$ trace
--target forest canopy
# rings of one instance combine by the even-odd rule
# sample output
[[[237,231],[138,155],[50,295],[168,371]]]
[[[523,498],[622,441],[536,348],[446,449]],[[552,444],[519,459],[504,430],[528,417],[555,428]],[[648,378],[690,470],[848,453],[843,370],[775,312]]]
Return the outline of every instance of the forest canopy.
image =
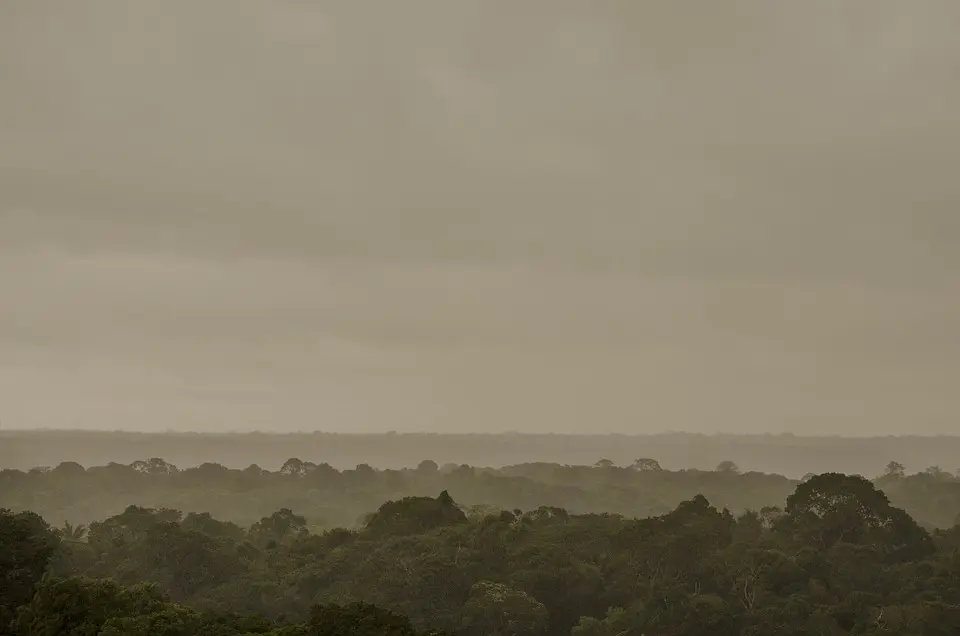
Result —
[[[256,498],[286,490],[357,493],[450,486],[478,494],[507,493],[527,482],[543,488],[534,495],[584,492],[588,484],[618,483],[625,500],[646,488],[674,493],[703,486],[733,492],[766,493],[766,481],[788,488],[783,500],[735,512],[697,493],[662,513],[641,517],[605,512],[578,512],[550,503],[521,508],[458,501],[453,490],[394,497],[373,508],[350,528],[319,528],[298,510],[282,507],[246,525],[201,512],[138,504],[87,524],[66,520],[52,526],[34,511],[0,511],[0,634],[24,636],[64,634],[131,635],[414,635],[439,632],[466,636],[767,635],[955,635],[960,624],[960,525],[927,530],[887,495],[887,486],[906,497],[915,492],[945,502],[957,480],[931,472],[908,476],[891,465],[877,481],[838,473],[815,474],[800,482],[718,466],[718,471],[663,471],[644,461],[631,466],[562,467],[534,464],[491,472],[464,466],[445,469],[428,460],[410,471],[378,471],[368,466],[345,472],[292,460],[279,472],[228,469],[211,465],[181,471],[158,459],[130,466],[114,465],[95,470],[66,464],[49,471],[4,471],[3,492],[56,492],[58,488],[93,489],[131,501],[159,494],[210,490],[210,500],[236,489]]]
[[[359,527],[382,502],[412,496],[433,496],[445,490],[465,509],[477,511],[531,509],[546,506],[562,508],[576,514],[609,513],[638,518],[665,514],[696,495],[703,495],[715,505],[735,513],[781,505],[802,481],[770,473],[745,471],[733,461],[720,461],[712,470],[664,470],[656,458],[640,457],[620,466],[602,457],[589,466],[534,462],[493,469],[425,460],[408,469],[377,469],[366,463],[345,470],[295,457],[286,459],[278,470],[269,471],[255,464],[242,469],[209,462],[184,469],[156,456],[127,464],[113,463],[88,468],[70,460],[51,468],[0,470],[0,507],[36,512],[57,526],[66,521],[85,524],[120,513],[130,504],[208,514],[246,527],[284,507],[304,516],[313,530]],[[875,483],[897,505],[928,529],[952,527],[960,517],[960,478],[936,466],[908,475],[901,463],[877,461]]]

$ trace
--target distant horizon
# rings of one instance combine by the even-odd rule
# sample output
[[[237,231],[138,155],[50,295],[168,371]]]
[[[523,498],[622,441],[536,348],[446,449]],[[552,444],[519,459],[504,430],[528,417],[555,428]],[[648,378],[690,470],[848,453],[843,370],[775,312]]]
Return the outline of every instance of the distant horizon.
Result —
[[[953,473],[960,468],[960,436],[937,435],[872,436],[868,437],[779,434],[663,433],[493,433],[488,431],[439,433],[423,432],[371,433],[316,431],[208,431],[109,431],[36,429],[0,431],[0,467],[26,469],[75,461],[86,466],[125,463],[157,457],[183,468],[211,462],[241,468],[254,464],[264,467],[278,467],[292,457],[346,469],[365,463],[383,469],[415,466],[427,458],[440,463],[489,467],[533,463],[551,463],[563,465],[592,465],[604,458],[624,467],[643,457],[655,458],[664,469],[714,470],[723,461],[732,461],[745,471],[775,473],[794,477],[827,471],[879,475],[892,459],[917,472],[936,465]]]
[[[903,433],[881,434],[843,434],[776,432],[704,432],[682,431],[640,432],[567,432],[503,431],[433,431],[429,430],[415,431],[362,431],[356,432],[314,429],[286,430],[239,429],[214,431],[209,430],[172,429],[156,430],[41,427],[27,428],[12,428],[0,427],[0,434],[5,432],[28,433],[40,432],[61,433],[164,435],[261,435],[278,436],[301,435],[331,435],[369,437],[385,436],[511,436],[624,437],[654,437],[677,436],[710,437],[792,437],[808,439],[871,439],[894,438],[960,438],[960,433]]]

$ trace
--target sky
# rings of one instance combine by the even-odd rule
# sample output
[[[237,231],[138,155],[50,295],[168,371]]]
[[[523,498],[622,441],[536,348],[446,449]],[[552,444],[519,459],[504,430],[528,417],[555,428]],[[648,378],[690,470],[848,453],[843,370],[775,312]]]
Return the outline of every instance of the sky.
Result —
[[[167,0],[163,2],[6,0],[0,4],[0,426],[137,430],[655,432],[665,431],[865,435],[957,433],[960,411],[960,6],[955,0],[660,1],[482,0],[380,2],[283,0]]]

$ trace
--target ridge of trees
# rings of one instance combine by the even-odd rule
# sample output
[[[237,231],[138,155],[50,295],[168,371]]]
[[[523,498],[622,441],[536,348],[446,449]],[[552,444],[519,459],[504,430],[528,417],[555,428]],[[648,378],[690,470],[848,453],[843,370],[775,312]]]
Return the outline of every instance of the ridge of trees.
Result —
[[[26,470],[34,466],[53,466],[71,460],[90,467],[115,462],[127,464],[153,455],[184,468],[211,461],[236,469],[255,463],[274,471],[290,457],[329,462],[340,470],[364,463],[383,468],[414,466],[426,457],[475,466],[526,464],[533,458],[556,464],[592,464],[602,457],[625,467],[639,457],[655,458],[664,469],[693,468],[711,470],[724,460],[732,460],[746,470],[779,473],[795,479],[807,474],[835,471],[872,475],[890,458],[902,462],[912,472],[935,464],[951,471],[960,468],[960,436],[926,436],[916,435],[853,437],[776,434],[715,434],[677,433],[640,434],[418,433],[355,434],[312,431],[294,433],[260,432],[152,432],[68,430],[10,430],[8,422],[0,432],[0,467]]]
[[[431,495],[444,490],[465,508],[509,510],[554,506],[577,514],[614,513],[629,517],[661,516],[698,494],[735,513],[780,505],[802,480],[792,480],[781,475],[744,471],[732,462],[721,462],[715,470],[664,470],[656,459],[640,457],[624,468],[605,458],[591,466],[527,463],[495,469],[422,461],[416,468],[378,470],[364,463],[351,470],[337,470],[328,464],[290,458],[275,472],[253,465],[240,470],[209,462],[183,470],[160,458],[85,468],[76,462],[64,462],[51,469],[0,470],[0,506],[16,510],[33,510],[55,525],[83,525],[122,512],[131,501],[147,507],[209,513],[215,518],[247,526],[283,507],[304,515],[312,529],[359,526],[383,501]],[[874,482],[897,505],[929,529],[952,527],[960,518],[960,478],[935,466],[909,476],[900,463],[890,462]]]
[[[34,512],[0,510],[0,634],[19,636],[157,634],[162,636],[268,634],[274,636],[379,635],[414,636],[435,631],[466,636],[640,636],[647,633],[669,636],[863,635],[954,636],[960,629],[960,526],[929,532],[890,500],[877,483],[855,475],[824,473],[797,484],[780,505],[734,513],[697,494],[664,514],[638,519],[607,513],[574,514],[560,507],[542,506],[526,510],[463,509],[446,490],[435,497],[405,496],[379,505],[360,528],[311,532],[304,516],[284,508],[245,527],[201,513],[131,506],[119,514],[91,523],[84,534],[76,526],[52,527]],[[891,473],[880,479],[893,486],[909,477]]]

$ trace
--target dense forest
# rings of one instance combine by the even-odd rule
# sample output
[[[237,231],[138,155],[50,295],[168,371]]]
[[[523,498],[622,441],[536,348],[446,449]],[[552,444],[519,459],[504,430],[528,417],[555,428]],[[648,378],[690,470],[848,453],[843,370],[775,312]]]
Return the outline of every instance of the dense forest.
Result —
[[[429,460],[407,471],[376,470],[366,465],[346,472],[291,459],[277,473],[260,469],[232,470],[213,464],[182,470],[160,459],[88,469],[67,462],[52,470],[2,471],[0,483],[0,633],[21,636],[88,635],[228,636],[244,634],[358,636],[442,633],[469,636],[620,636],[861,635],[954,636],[960,631],[960,525],[939,521],[956,512],[960,480],[936,469],[908,476],[895,461],[875,480],[828,472],[795,481],[773,475],[740,472],[731,462],[711,471],[665,471],[651,458],[625,468],[602,460],[592,467],[530,464],[496,470],[438,466]],[[283,502],[330,502],[330,517],[351,518],[358,510],[345,502],[388,492],[425,492],[433,487],[439,495],[400,495],[368,510],[346,528],[322,527]],[[221,509],[248,506],[233,518],[250,517],[250,509],[274,504],[274,510],[250,523],[235,523],[214,513],[157,505],[162,500]],[[88,524],[66,519],[65,511],[91,510],[98,498],[106,508],[125,500],[132,505]],[[23,503],[43,503],[60,517],[53,525]],[[922,525],[887,496],[929,514]],[[646,497],[657,504],[640,504],[629,514],[614,512]],[[576,512],[551,500],[595,509]],[[709,498],[714,495],[741,508],[736,511]],[[457,500],[454,491],[474,496],[471,504]],[[512,509],[509,501],[542,502]],[[680,498],[668,511],[652,509]]]
[[[640,518],[662,515],[700,494],[714,505],[734,513],[780,505],[801,481],[775,474],[741,471],[735,463],[725,460],[710,470],[664,470],[656,458],[639,458],[624,467],[604,458],[588,466],[530,463],[494,469],[424,461],[409,469],[376,469],[365,463],[345,470],[290,457],[274,472],[254,465],[241,469],[210,463],[183,469],[158,457],[125,464],[114,463],[86,468],[75,462],[64,462],[53,468],[0,469],[0,507],[34,511],[53,524],[85,524],[121,513],[128,505],[181,510],[185,513],[209,513],[218,519],[248,526],[284,507],[305,517],[312,531],[363,526],[365,516],[385,501],[412,496],[432,496],[445,490],[471,514],[547,506],[565,509],[572,514],[611,514]],[[876,483],[897,507],[903,508],[926,529],[949,528],[960,520],[960,478],[935,466],[914,474],[907,474],[903,465],[893,461],[875,467]]]

